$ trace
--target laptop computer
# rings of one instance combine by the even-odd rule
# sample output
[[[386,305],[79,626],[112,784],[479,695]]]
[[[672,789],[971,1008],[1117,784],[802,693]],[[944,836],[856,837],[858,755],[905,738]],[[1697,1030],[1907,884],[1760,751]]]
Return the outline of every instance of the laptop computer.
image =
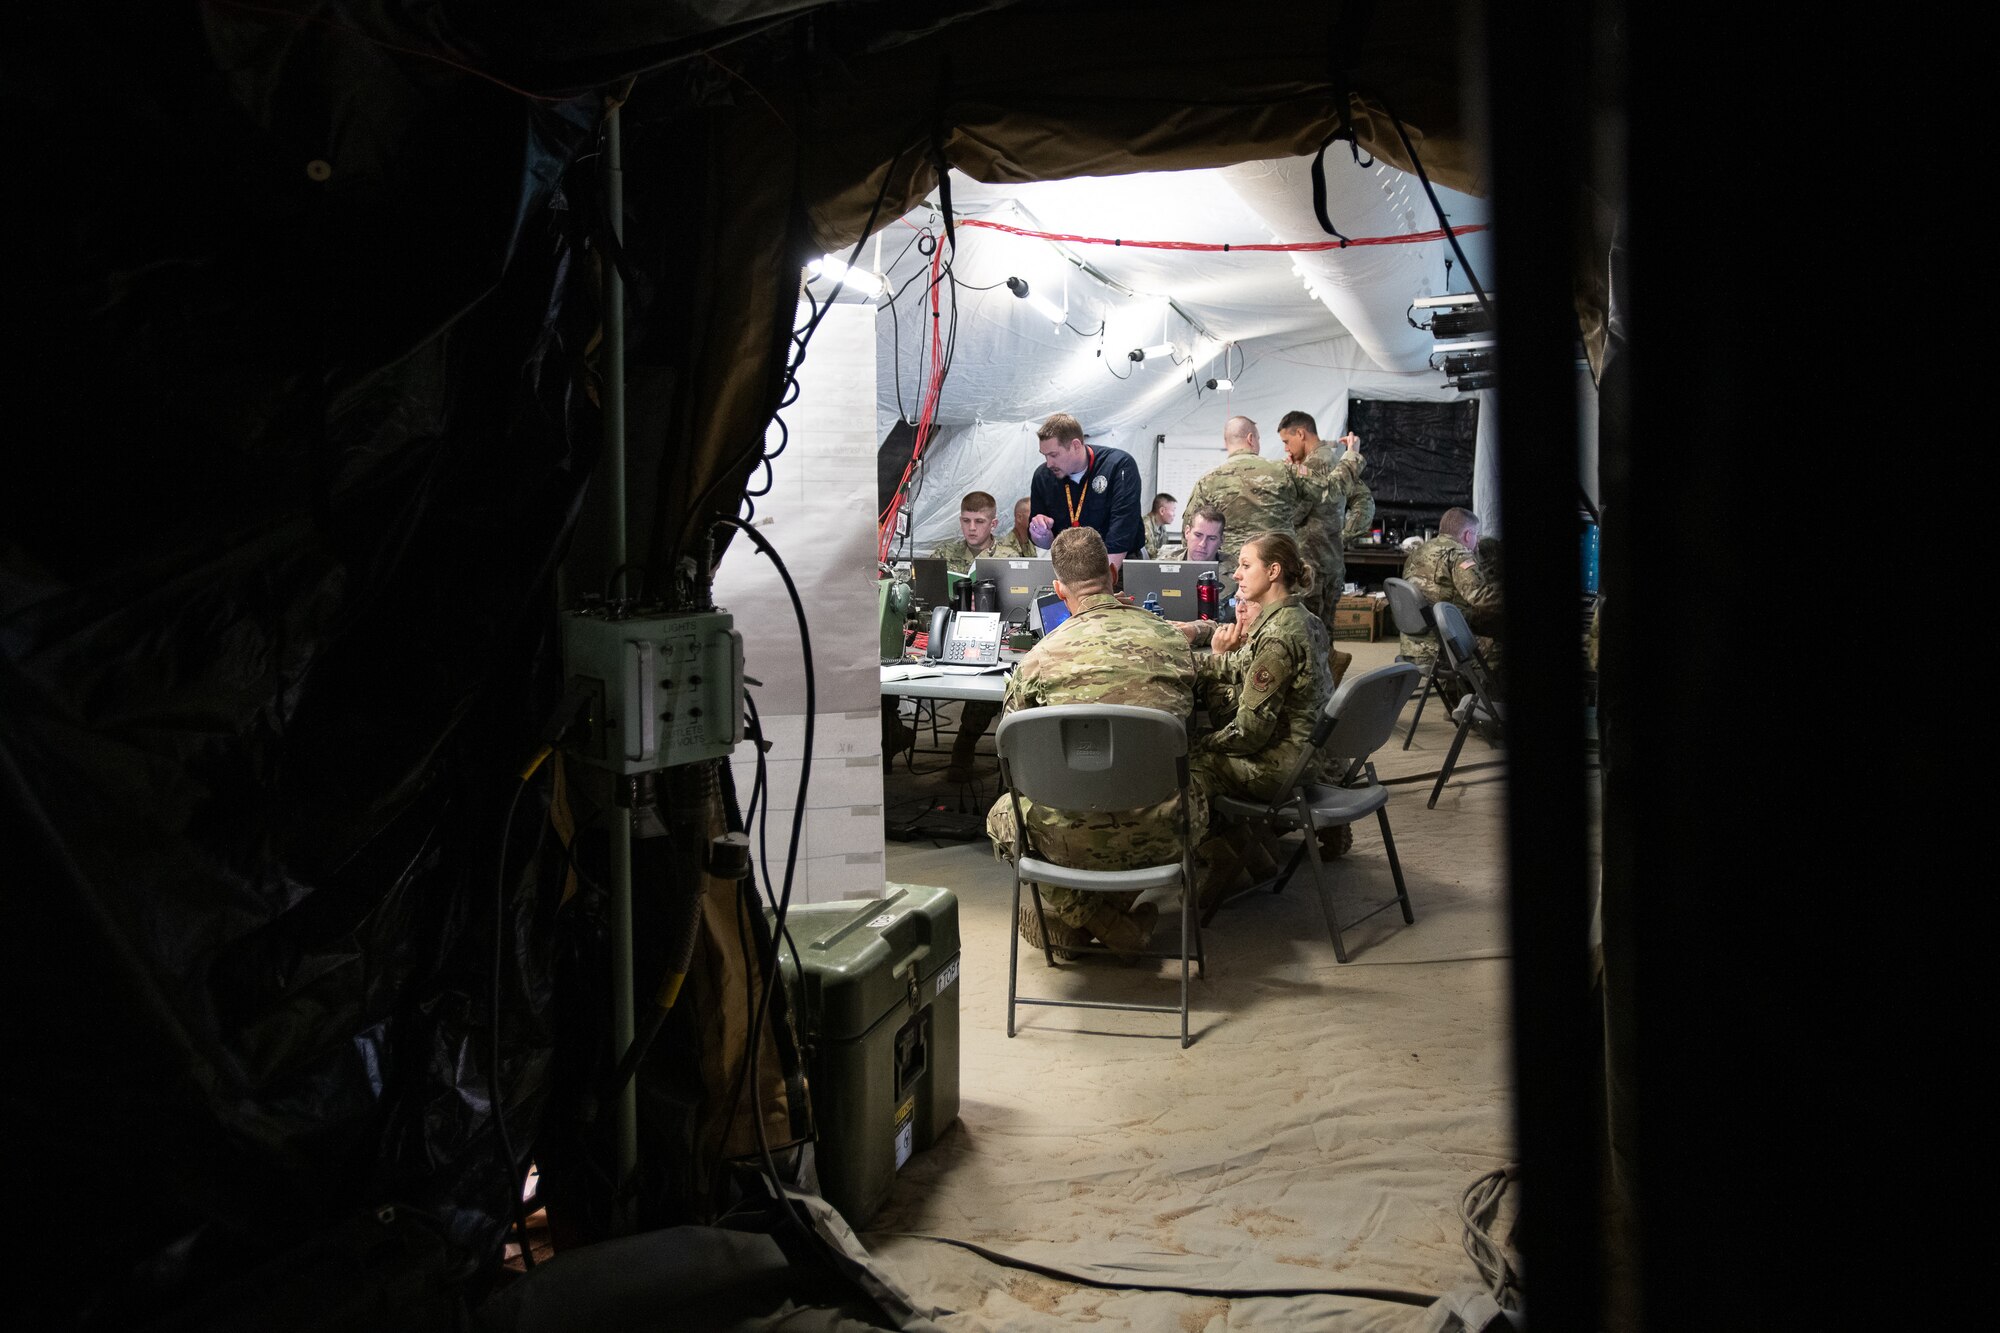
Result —
[[[1171,621],[1192,621],[1200,618],[1196,590],[1199,577],[1204,572],[1222,573],[1216,562],[1127,560],[1123,563],[1123,591],[1132,597],[1135,604],[1142,604],[1149,593],[1157,598],[1160,611]],[[1225,589],[1225,597],[1234,589]]]
[[[980,557],[973,562],[970,575],[973,580],[994,579],[998,592],[998,609],[1004,621],[1013,624],[1029,624],[1037,593],[1052,586],[1053,577],[1051,561],[1003,557]]]

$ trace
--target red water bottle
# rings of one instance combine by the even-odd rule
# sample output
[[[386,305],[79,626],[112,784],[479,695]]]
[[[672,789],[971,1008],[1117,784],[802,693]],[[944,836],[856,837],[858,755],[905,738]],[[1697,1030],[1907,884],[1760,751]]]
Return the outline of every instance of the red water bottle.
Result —
[[[1214,621],[1218,618],[1220,597],[1219,590],[1219,581],[1214,571],[1204,571],[1197,579],[1197,616],[1199,620]]]

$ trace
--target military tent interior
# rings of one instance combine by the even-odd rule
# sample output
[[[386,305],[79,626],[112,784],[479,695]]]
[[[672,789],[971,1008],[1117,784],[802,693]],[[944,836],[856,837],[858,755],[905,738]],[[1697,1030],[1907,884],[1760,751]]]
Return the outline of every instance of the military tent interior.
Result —
[[[1774,423],[1744,368],[1754,332],[1713,296],[1765,276],[1714,213],[1680,214],[1668,157],[1687,107],[1632,77],[1637,58],[1705,61],[1749,122],[1759,109],[1751,48],[1712,59],[1688,27],[1617,4],[1520,14],[1476,4],[717,0],[565,5],[205,0],[171,8],[83,4],[21,16],[4,75],[13,163],[35,192],[35,243],[16,265],[15,459],[0,539],[0,773],[15,924],[6,1116],[29,1326],[97,1329],[1152,1328],[1766,1328],[1802,1267],[1783,1239],[1783,1143],[1818,1084],[1768,1054],[1802,1052],[1753,975],[1762,929],[1684,935],[1691,905],[1756,915],[1780,852],[1762,829],[1803,818],[1789,787],[1717,809],[1694,750],[1746,715],[1723,588],[1736,572],[1712,538]],[[1417,922],[1378,916],[1336,964],[1309,893],[1255,900],[1218,916],[1185,1050],[1140,1017],[1004,1019],[1011,877],[982,841],[884,842],[892,802],[967,799],[882,766],[876,652],[880,446],[905,422],[926,440],[885,547],[909,555],[953,535],[964,492],[1025,495],[1040,417],[1062,409],[1138,460],[1149,492],[1218,441],[1225,418],[1311,411],[1331,438],[1357,401],[1478,404],[1466,496],[1506,547],[1507,738],[1422,809],[1452,723],[1436,714],[1381,757]],[[881,1209],[851,1220],[816,1196],[811,1041],[774,963],[786,912],[883,899],[912,884],[953,892],[956,1121],[898,1168]],[[564,625],[619,599],[670,618],[733,613],[756,711],[742,744],[630,780],[580,759]],[[1437,368],[1417,296],[1491,297],[1499,387],[1460,392]],[[1604,651],[1589,709],[1576,623],[1578,507],[1603,523]],[[1052,980],[1133,997],[1168,974],[1086,965]],[[1737,449],[1731,471],[1684,466],[1689,437]],[[1364,831],[1342,873],[1380,877],[1381,851]],[[1359,669],[1388,664],[1393,640],[1352,644]]]

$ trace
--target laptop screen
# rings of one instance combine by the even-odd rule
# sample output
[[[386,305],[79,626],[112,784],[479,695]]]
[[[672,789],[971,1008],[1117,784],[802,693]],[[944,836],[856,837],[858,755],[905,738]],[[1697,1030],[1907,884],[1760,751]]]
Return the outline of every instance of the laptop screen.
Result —
[[[1043,636],[1050,634],[1068,618],[1070,614],[1066,605],[1056,594],[1050,592],[1039,595],[1036,602]]]

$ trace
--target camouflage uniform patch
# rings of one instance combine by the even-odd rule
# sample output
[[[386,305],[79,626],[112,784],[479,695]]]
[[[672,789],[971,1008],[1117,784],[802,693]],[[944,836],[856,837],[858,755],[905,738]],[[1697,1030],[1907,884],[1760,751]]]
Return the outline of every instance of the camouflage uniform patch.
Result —
[[[940,543],[931,549],[929,558],[947,560],[950,572],[960,574],[968,573],[974,560],[983,557],[990,557],[996,554],[996,543],[990,541],[984,549],[976,550],[961,538]]]
[[[1353,480],[1346,499],[1347,515],[1342,531],[1343,541],[1354,542],[1366,537],[1372,530],[1372,521],[1377,509],[1370,490],[1357,476]]]
[[[1033,545],[1032,541],[1026,537],[1016,537],[1010,528],[1008,533],[997,540],[994,544],[990,554],[997,557],[1010,558],[1046,558],[1048,552]]]

